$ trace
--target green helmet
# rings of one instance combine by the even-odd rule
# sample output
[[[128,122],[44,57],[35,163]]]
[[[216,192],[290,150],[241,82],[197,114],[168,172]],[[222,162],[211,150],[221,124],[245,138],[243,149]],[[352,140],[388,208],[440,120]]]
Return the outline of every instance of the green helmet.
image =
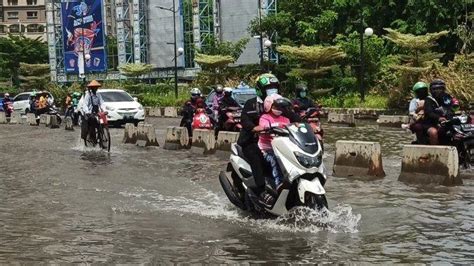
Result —
[[[260,75],[257,79],[256,86],[257,95],[263,98],[267,96],[267,90],[272,90],[274,94],[279,92],[278,91],[280,84],[278,79],[275,75],[267,73],[268,74],[264,74]]]
[[[30,96],[33,97],[35,97],[37,93],[35,92],[37,91],[32,91],[34,92],[31,92]]]
[[[429,88],[428,84],[427,84],[424,82],[417,82],[413,87],[412,91],[415,93],[419,90],[424,88],[427,89]]]

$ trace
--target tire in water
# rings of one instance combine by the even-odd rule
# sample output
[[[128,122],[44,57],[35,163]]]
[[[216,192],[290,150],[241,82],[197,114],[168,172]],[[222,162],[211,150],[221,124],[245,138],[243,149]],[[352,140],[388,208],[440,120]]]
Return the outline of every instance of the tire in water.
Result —
[[[321,210],[324,208],[328,209],[328,203],[325,195],[320,195],[309,193],[306,195],[305,196],[305,203],[304,205],[309,208],[316,210]]]
[[[231,202],[232,203],[236,206],[244,210],[245,210],[245,206],[244,204],[236,194],[232,185],[227,177],[226,173],[222,171],[219,175],[219,180],[222,187],[226,195]]]

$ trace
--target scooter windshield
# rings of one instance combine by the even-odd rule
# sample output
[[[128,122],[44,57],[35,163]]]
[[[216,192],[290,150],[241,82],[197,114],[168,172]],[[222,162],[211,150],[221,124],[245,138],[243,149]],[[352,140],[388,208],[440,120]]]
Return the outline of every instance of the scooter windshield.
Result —
[[[315,154],[319,148],[319,144],[313,131],[311,126],[306,123],[300,123],[298,126],[295,124],[290,125],[287,127],[289,132],[289,139],[299,147],[305,152],[311,154]]]

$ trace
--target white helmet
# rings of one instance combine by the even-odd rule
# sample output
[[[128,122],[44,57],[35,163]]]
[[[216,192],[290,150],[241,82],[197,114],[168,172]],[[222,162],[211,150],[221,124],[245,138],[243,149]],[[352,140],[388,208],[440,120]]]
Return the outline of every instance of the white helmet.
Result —
[[[216,92],[222,92],[223,90],[223,86],[221,85],[217,85],[216,90]]]
[[[192,88],[190,91],[191,95],[194,96],[201,96],[201,92],[199,88]]]
[[[9,93],[5,93],[4,96],[5,97],[9,97],[10,96]]]
[[[232,93],[232,91],[233,89],[229,87],[225,87],[224,90],[224,94],[229,95],[233,94]]]

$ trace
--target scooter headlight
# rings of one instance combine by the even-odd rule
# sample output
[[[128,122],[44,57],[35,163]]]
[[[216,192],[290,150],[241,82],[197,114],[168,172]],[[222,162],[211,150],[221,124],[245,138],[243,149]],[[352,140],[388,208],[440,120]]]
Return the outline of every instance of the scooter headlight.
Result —
[[[294,152],[294,154],[299,163],[304,167],[307,168],[319,167],[321,165],[322,161],[322,153],[320,153],[314,157],[303,154],[299,152]]]

